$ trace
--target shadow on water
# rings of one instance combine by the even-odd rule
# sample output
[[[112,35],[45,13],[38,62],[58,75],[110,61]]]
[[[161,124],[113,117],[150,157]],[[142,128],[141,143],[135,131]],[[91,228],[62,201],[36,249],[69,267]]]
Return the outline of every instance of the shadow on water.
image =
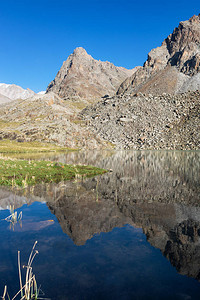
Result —
[[[112,173],[107,173],[101,176],[79,181],[35,186],[22,191],[12,191],[1,187],[0,194],[0,204],[2,211],[10,205],[14,205],[18,208],[23,207],[33,215],[35,208],[38,213],[33,221],[30,216],[25,219],[22,231],[17,230],[21,235],[32,231],[31,240],[39,234],[39,228],[45,232],[41,238],[41,253],[48,249],[47,257],[43,263],[45,268],[52,267],[60,281],[65,280],[65,286],[59,281],[60,291],[52,299],[66,299],[66,295],[62,298],[63,286],[67,287],[69,299],[134,299],[166,299],[170,297],[174,299],[197,299],[200,287],[198,282],[194,283],[185,277],[175,279],[164,261],[155,271],[153,266],[159,264],[161,259],[156,249],[160,250],[180,274],[200,280],[200,153],[196,151],[106,151],[102,152],[73,152],[50,157],[51,160],[58,160],[64,163],[83,164],[89,164],[108,169],[112,169]],[[76,279],[80,292],[76,291],[75,284],[71,281],[66,281],[66,275],[61,267],[62,263],[67,268],[72,279],[80,275],[80,280]],[[42,213],[44,205],[40,203],[37,209],[36,201],[41,203],[45,202],[50,211]],[[143,281],[140,277],[146,277],[150,280],[146,285],[147,290],[143,289]],[[156,284],[163,275],[163,281],[159,290]],[[110,274],[109,280],[102,277],[106,271]],[[168,290],[174,287],[178,291],[174,294]],[[57,255],[56,266],[52,259],[53,255]],[[62,262],[69,259],[74,265]],[[149,244],[144,241],[143,233],[144,233]],[[49,249],[50,245],[55,246],[54,251]],[[38,268],[41,278],[44,272]],[[113,283],[119,286],[114,291]],[[46,276],[53,285],[53,279]],[[131,255],[138,259],[132,261]],[[121,265],[116,264],[123,258]],[[124,280],[119,275],[120,269]],[[174,282],[168,283],[170,277]],[[102,256],[96,251],[102,251]],[[167,274],[161,275],[161,270]],[[22,205],[35,203],[30,206]],[[53,219],[51,224],[49,218]]]

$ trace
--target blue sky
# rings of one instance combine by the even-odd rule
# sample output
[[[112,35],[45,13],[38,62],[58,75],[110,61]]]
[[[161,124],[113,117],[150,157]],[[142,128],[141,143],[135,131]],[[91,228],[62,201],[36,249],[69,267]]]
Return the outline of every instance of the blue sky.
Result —
[[[142,65],[147,58],[147,54],[151,49],[161,45],[162,41],[177,27],[180,21],[189,19],[192,15],[200,13],[200,1],[189,0],[175,1],[152,1],[98,0],[64,0],[0,0],[0,82],[9,83],[14,83],[25,88],[29,88],[37,92],[41,90],[45,90],[49,82],[54,78],[61,66],[63,61],[73,52],[74,48],[81,46],[96,59],[111,62],[118,66],[123,66],[127,68],[132,68],[138,65]]]

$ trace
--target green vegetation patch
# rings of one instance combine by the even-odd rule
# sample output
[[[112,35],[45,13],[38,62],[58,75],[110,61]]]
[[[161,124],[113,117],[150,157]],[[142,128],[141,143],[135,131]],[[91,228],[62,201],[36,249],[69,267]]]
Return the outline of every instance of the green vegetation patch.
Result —
[[[69,180],[86,177],[90,177],[108,172],[106,170],[98,168],[92,166],[76,165],[68,165],[60,163],[47,161],[36,161],[18,160],[0,159],[0,185],[13,186],[18,186],[25,187],[29,185],[34,185],[38,183],[48,183],[53,182],[57,183],[61,181]]]
[[[15,129],[16,128],[20,125],[22,124],[19,122],[14,122],[2,120],[0,120],[0,129],[13,128]]]
[[[70,149],[66,147],[63,147],[48,143],[43,143],[35,141],[36,142],[18,142],[15,140],[11,140],[3,139],[5,140],[0,140],[0,153],[30,153],[49,152],[60,152],[65,151],[74,150],[76,149]]]

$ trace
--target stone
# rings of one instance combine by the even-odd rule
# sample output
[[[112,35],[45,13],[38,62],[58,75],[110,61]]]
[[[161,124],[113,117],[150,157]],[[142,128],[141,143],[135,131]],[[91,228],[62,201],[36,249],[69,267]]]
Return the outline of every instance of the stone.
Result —
[[[84,120],[89,120],[88,126],[89,130],[93,130],[103,138],[116,145],[117,149],[185,149],[200,149],[200,124],[199,120],[200,110],[200,91],[195,91],[182,94],[177,94],[175,102],[174,95],[164,93],[158,97],[154,96],[147,96],[131,97],[127,102],[122,102],[122,98],[117,96],[112,97],[105,107],[102,101],[92,106],[86,108],[78,115]],[[93,118],[95,110],[98,111],[98,118]],[[109,110],[109,119],[105,123],[106,118]],[[113,109],[113,101],[118,109]]]

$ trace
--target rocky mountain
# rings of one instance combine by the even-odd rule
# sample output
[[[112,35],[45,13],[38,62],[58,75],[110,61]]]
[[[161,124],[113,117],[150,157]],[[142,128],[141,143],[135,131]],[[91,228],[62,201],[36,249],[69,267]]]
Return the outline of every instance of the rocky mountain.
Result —
[[[16,139],[22,141],[38,141],[54,143],[72,148],[96,149],[109,148],[115,146],[119,149],[176,149],[181,150],[200,149],[200,91],[200,48],[200,15],[180,23],[178,27],[166,38],[161,46],[151,51],[143,67],[137,67],[132,70],[116,67],[112,63],[94,60],[82,47],[76,48],[64,63],[54,80],[49,84],[46,95],[35,94],[29,99],[14,101],[4,104],[0,111],[0,138]],[[14,92],[7,95],[11,100],[18,98],[16,88],[13,84]],[[6,90],[11,91],[11,87],[0,83],[0,94]],[[116,89],[125,78],[127,78],[121,85],[116,95]],[[28,91],[22,89],[21,97]],[[11,101],[8,99],[4,99],[1,103]]]
[[[117,89],[122,82],[135,71],[133,70],[128,70],[124,68],[115,66],[109,62],[104,62],[93,59],[82,47],[77,47],[74,51],[63,64],[60,70],[57,74],[55,78],[49,85],[47,89],[47,93],[51,91],[57,94],[64,99],[68,98],[83,99],[89,100],[93,102],[100,99],[103,96],[107,94],[111,96],[115,94]]]
[[[26,89],[26,90],[21,87],[14,84],[10,84],[0,83],[0,94],[12,100],[21,99],[26,99],[35,95],[35,94],[32,90],[28,89]]]
[[[190,90],[196,90],[200,89],[200,14],[197,16],[193,16],[187,21],[180,22],[179,26],[166,38],[160,47],[151,50],[146,61],[143,66],[136,71],[133,75],[125,80],[120,86],[116,94],[133,93],[142,92],[157,95],[164,93],[175,93],[184,92]]]
[[[179,26],[166,38],[160,47],[154,49],[149,53],[148,58],[143,67],[139,67],[133,74],[123,82],[119,88],[116,96],[104,99],[100,102],[84,109],[80,114],[94,133],[116,145],[117,148],[148,149],[200,149],[200,100],[200,68],[200,15],[191,17],[188,21],[180,22]]]

